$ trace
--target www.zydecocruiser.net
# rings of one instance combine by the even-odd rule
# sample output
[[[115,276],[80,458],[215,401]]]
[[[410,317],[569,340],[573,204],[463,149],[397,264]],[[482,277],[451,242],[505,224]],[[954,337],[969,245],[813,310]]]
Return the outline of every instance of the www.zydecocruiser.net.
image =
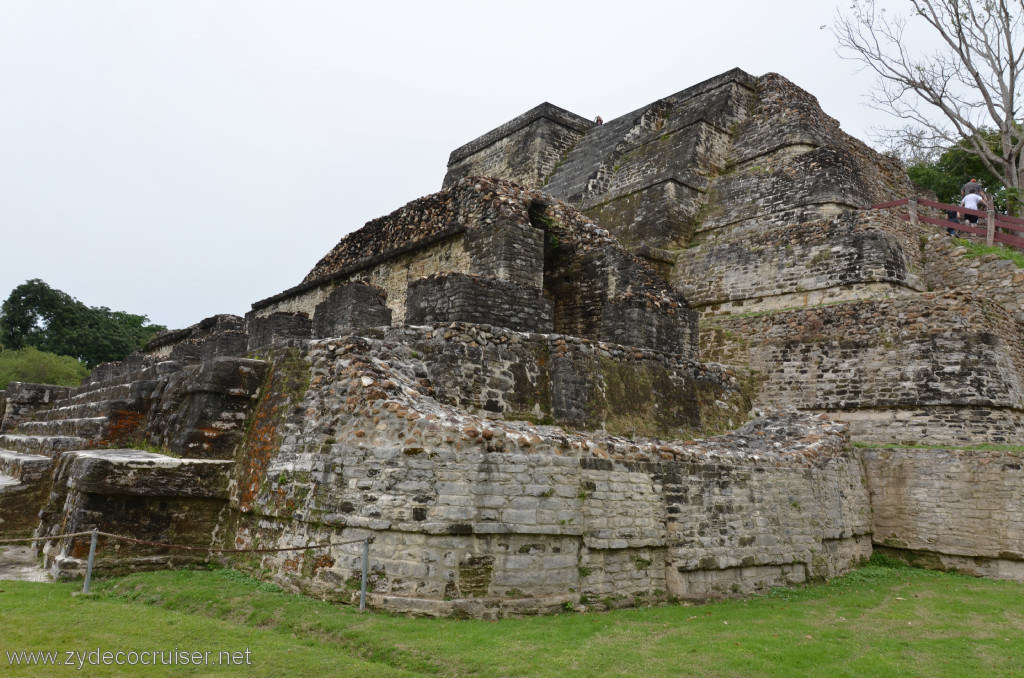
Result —
[[[185,650],[177,648],[170,650],[120,650],[108,651],[98,648],[91,650],[15,651],[6,651],[7,666],[61,666],[83,670],[87,667],[107,666],[252,666],[251,649],[239,651]]]

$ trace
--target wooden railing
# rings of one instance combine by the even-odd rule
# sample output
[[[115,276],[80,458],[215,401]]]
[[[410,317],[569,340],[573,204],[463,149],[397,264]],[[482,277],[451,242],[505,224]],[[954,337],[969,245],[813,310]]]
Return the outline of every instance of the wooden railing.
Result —
[[[974,210],[954,205],[923,199],[909,198],[873,205],[870,209],[880,209],[908,205],[908,213],[899,215],[902,219],[910,221],[914,225],[922,222],[956,230],[986,236],[986,244],[1004,243],[1017,248],[1024,249],[1024,238],[1016,233],[1024,233],[1024,219],[997,214],[992,211]],[[979,225],[973,225],[968,222],[954,223],[944,219],[939,219],[919,214],[918,207],[929,207],[947,211],[955,211],[961,214],[979,216]],[[980,227],[980,218],[984,218],[985,228]]]

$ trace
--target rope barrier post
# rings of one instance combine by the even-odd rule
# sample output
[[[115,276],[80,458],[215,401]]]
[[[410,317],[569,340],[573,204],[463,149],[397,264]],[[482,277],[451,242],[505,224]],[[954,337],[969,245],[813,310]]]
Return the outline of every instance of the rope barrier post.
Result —
[[[365,608],[366,591],[367,587],[370,538],[368,537],[363,542],[363,548],[362,571],[360,595],[360,601],[359,610],[364,612]]]
[[[91,581],[98,535],[98,528],[94,528],[92,532],[86,572],[82,593],[88,595]]]
[[[986,246],[994,246],[995,228],[995,213],[993,208],[986,212],[986,225],[987,229],[986,238]]]
[[[907,204],[908,207],[909,221],[912,227],[916,228],[919,226],[918,211],[918,202],[916,198],[909,198]]]

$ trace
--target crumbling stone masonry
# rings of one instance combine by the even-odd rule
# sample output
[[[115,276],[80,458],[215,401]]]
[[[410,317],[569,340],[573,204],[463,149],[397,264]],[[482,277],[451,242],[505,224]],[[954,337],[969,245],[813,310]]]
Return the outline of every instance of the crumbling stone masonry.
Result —
[[[456,321],[498,325],[525,332],[559,333],[695,356],[697,319],[683,296],[664,283],[650,266],[621,248],[613,237],[577,211],[543,193],[491,178],[462,179],[450,188],[411,203],[388,216],[373,221],[344,239],[313,268],[302,284],[255,304],[247,319],[251,336],[276,332],[305,339],[331,336],[313,332],[317,315],[323,316],[341,289],[356,284],[373,289],[372,295],[387,307],[364,319],[357,318],[318,330],[349,330],[381,324],[426,324]],[[349,308],[379,308],[379,301],[370,300]]]
[[[153,541],[229,547],[295,547],[373,537],[370,604],[391,611],[485,617],[733,595],[840,574],[878,548],[935,566],[1022,580],[1020,457],[1024,452],[1024,343],[1019,274],[992,259],[966,264],[952,245],[889,214],[862,208],[915,192],[899,165],[844,134],[810,95],[774,73],[757,78],[736,69],[599,126],[545,103],[453,152],[441,192],[418,199],[344,237],[295,287],[256,303],[245,319],[222,315],[160,337],[122,363],[101,366],[76,390],[15,383],[0,402],[0,534],[46,536],[42,552],[55,575],[77,575],[86,542],[57,535],[96,527]],[[224,562],[298,591],[345,602],[354,599],[362,554],[346,545],[326,549],[227,557]],[[100,568],[109,573],[195,562],[153,546],[102,543]]]
[[[900,165],[845,134],[809,94],[775,73],[755,78],[737,69],[585,132],[559,162],[533,184],[576,206],[657,268],[701,315],[701,357],[748,369],[750,382],[761,385],[755,402],[828,414],[849,423],[852,437],[859,442],[960,447],[969,456],[979,443],[1018,449],[1024,441],[1024,409],[1021,402],[1024,275],[1010,262],[991,256],[981,260],[965,259],[938,228],[913,228],[890,213],[865,210],[867,206],[917,194]],[[501,152],[499,129],[452,154],[446,184],[479,168],[501,169],[490,157]],[[948,539],[943,558],[968,559],[981,551]],[[1004,530],[1001,513],[982,533]],[[992,573],[1017,571],[1005,562],[985,570]],[[516,151],[523,156],[537,151],[521,144]],[[667,144],[678,148],[665,156]]]
[[[393,610],[435,614],[501,615],[507,612],[557,611],[564,605],[618,606],[673,596],[691,598],[725,595],[834,575],[870,554],[869,512],[860,464],[840,425],[807,417],[775,417],[759,420],[719,439],[671,443],[564,431],[560,428],[471,415],[424,395],[426,364],[390,333],[384,340],[353,338],[314,342],[310,355],[312,380],[304,398],[280,414],[287,423],[260,474],[234,483],[231,504],[238,509],[224,533],[230,545],[287,546],[326,541],[332,535],[373,536],[372,603]],[[359,554],[341,548],[322,554],[266,556],[257,566],[277,572],[277,582],[320,596],[350,601],[353,592],[345,583],[358,575]]]

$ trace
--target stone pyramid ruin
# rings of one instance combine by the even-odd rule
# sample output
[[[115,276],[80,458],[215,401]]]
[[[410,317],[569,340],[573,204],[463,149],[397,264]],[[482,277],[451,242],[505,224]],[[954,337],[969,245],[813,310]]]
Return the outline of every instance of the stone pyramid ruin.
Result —
[[[80,575],[89,539],[61,535],[89,530],[132,535],[151,544],[101,542],[97,565],[103,573],[186,565],[212,556],[152,544],[247,549],[330,545],[307,550],[219,555],[215,559],[297,591],[349,603],[357,594],[362,554],[334,543],[372,537],[369,604],[392,611],[485,617],[733,595],[840,575],[878,549],[930,566],[1024,581],[1024,271],[995,256],[967,260],[941,229],[906,223],[896,211],[868,208],[917,192],[898,164],[843,133],[812,96],[775,73],[756,77],[735,69],[600,125],[546,102],[452,152],[441,192],[418,199],[344,237],[296,286],[254,304],[247,317],[219,316],[161,336],[121,363],[99,366],[78,389],[13,383],[0,401],[0,536],[44,536],[40,550],[55,576]]]

